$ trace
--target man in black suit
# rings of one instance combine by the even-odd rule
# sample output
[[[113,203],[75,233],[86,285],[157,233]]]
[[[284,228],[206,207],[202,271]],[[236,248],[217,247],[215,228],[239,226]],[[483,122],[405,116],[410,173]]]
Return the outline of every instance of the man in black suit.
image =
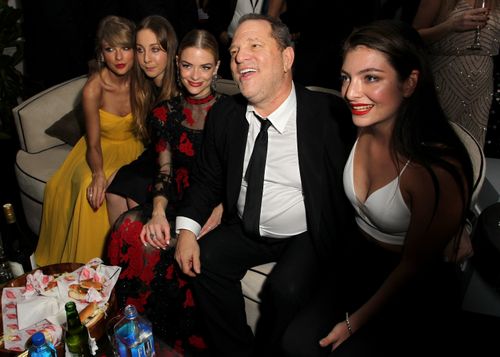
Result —
[[[335,244],[345,233],[352,218],[342,188],[342,174],[348,148],[342,140],[349,141],[351,132],[342,137],[340,126],[351,126],[350,114],[341,98],[313,92],[293,83],[291,70],[294,58],[288,28],[280,22],[262,15],[248,14],[241,18],[230,47],[232,75],[243,94],[222,99],[213,106],[206,123],[202,153],[176,222],[179,233],[175,257],[184,273],[195,278],[192,281],[198,304],[207,323],[214,355],[221,356],[277,355],[283,331],[295,313],[308,299],[321,280],[320,275],[331,262]],[[255,231],[249,230],[246,223],[246,204],[254,199],[250,194],[250,181],[244,176],[261,126],[270,121],[261,208]],[[278,262],[266,281],[261,294],[261,317],[258,323],[255,339],[246,320],[240,281],[248,268],[273,261]],[[224,206],[224,221],[200,241],[195,238],[214,207],[222,201]],[[319,222],[325,217],[330,224],[320,226]]]

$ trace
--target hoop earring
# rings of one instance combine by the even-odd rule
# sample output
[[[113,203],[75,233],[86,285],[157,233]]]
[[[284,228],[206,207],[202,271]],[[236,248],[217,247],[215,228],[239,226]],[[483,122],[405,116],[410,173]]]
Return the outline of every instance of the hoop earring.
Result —
[[[220,77],[217,73],[213,75],[212,80],[210,86],[213,93],[215,93],[217,89],[217,81],[218,81]]]

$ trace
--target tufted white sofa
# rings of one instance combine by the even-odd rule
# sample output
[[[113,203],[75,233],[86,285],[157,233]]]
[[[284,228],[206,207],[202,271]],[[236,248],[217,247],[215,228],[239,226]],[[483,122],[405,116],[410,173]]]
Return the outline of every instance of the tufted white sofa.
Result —
[[[28,226],[38,236],[41,220],[43,197],[45,186],[48,180],[63,162],[72,147],[60,140],[45,133],[46,129],[74,108],[80,97],[82,88],[86,80],[86,76],[81,76],[54,86],[26,100],[13,109],[14,118],[19,138],[20,148],[16,156],[15,171],[20,191],[22,205]]]
[[[80,76],[52,87],[28,99],[13,109],[15,121],[20,143],[20,149],[16,156],[15,171],[20,191],[22,205],[28,226],[38,236],[41,220],[44,190],[47,182],[62,163],[70,151],[72,147],[64,142],[45,133],[46,129],[63,116],[74,108],[80,99],[82,88],[86,80],[86,76]],[[250,269],[242,280],[242,285],[245,301],[248,323],[254,329],[259,313],[258,307],[259,299],[258,294],[267,275],[275,264],[271,263]],[[230,95],[240,92],[237,86],[232,80],[218,80],[217,91]]]

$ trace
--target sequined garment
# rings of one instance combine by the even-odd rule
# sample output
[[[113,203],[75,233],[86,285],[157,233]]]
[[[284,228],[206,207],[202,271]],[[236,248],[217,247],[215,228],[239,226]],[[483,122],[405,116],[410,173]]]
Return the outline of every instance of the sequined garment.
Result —
[[[474,136],[484,148],[486,131],[493,94],[493,57],[499,53],[500,28],[500,8],[497,4],[497,8],[491,11],[487,25],[481,29],[480,41],[482,49],[478,50],[467,49],[474,41],[475,31],[457,32],[450,33],[439,40],[429,45],[431,59],[437,90],[444,110],[449,119],[462,125]],[[472,8],[465,0],[460,0],[448,17],[454,16],[458,13]]]

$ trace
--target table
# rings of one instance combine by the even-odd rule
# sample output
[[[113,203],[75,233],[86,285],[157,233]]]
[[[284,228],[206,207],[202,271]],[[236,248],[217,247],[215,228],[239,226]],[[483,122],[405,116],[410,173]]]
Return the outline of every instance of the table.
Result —
[[[115,293],[112,293],[109,302],[106,318],[100,321],[90,329],[90,334],[97,339],[98,350],[95,356],[102,357],[108,357],[113,356],[112,348],[106,333],[106,328],[107,322],[118,314],[118,310]],[[0,295],[1,297],[3,287],[17,287],[26,285],[26,276],[36,270],[41,269],[44,274],[58,274],[66,272],[71,272],[84,265],[79,263],[61,263],[38,268],[6,283],[0,289]],[[173,348],[160,339],[155,338],[155,345],[156,357],[187,357],[173,350]],[[27,351],[21,353],[14,351],[3,349],[3,342],[0,342],[0,356],[23,357],[27,357]],[[57,346],[58,357],[64,357],[64,348],[62,344]],[[3,327],[1,321],[1,309],[0,311],[0,336],[3,336]]]
[[[26,278],[28,274],[32,274],[37,270],[41,270],[44,274],[48,275],[61,274],[65,272],[73,272],[85,264],[79,263],[62,263],[45,266],[35,269],[32,271],[24,274],[6,283],[0,290],[0,297],[4,287],[21,287],[26,285]],[[107,314],[105,318],[99,321],[89,329],[90,334],[95,338],[99,340],[103,335],[106,339],[105,328],[108,320],[116,315],[118,310],[117,307],[116,297],[113,291],[108,302],[109,305],[107,310]],[[0,356],[19,356],[19,352],[3,349],[3,343],[0,343]],[[64,346],[60,344],[56,346],[58,357],[64,357]],[[0,335],[3,335],[3,326],[1,322],[1,310],[0,312]]]

